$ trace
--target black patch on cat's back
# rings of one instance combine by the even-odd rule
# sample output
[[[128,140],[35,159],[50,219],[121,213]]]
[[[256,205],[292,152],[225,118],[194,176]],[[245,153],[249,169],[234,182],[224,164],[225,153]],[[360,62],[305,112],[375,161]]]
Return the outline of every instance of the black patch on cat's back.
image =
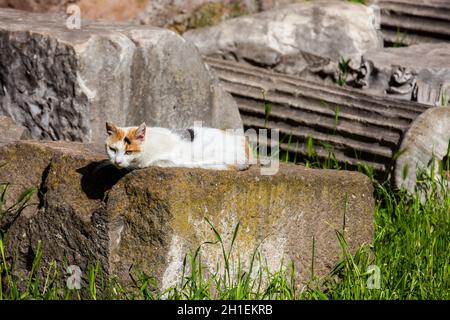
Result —
[[[195,138],[195,133],[194,129],[190,128],[186,129],[176,130],[173,131],[178,135],[184,140],[191,142],[193,142]]]
[[[189,137],[191,142],[193,141],[195,137],[195,133],[193,129],[192,128],[188,128],[186,131],[189,133]]]

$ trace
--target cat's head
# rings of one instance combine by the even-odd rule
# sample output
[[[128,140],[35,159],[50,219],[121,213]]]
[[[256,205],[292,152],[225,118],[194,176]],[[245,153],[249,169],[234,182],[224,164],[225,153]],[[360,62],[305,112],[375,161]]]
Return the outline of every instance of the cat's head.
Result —
[[[106,152],[111,162],[118,168],[132,168],[136,167],[141,155],[141,147],[142,143],[145,139],[146,131],[146,126],[144,122],[138,127],[132,127],[126,128],[114,126],[112,123],[106,122],[106,129],[108,136],[106,143]]]

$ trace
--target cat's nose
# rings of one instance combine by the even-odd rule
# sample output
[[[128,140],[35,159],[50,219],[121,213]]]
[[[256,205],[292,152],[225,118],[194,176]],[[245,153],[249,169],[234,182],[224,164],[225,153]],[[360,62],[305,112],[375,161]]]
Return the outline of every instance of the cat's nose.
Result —
[[[115,161],[116,165],[120,166],[123,162],[119,160],[117,160]]]

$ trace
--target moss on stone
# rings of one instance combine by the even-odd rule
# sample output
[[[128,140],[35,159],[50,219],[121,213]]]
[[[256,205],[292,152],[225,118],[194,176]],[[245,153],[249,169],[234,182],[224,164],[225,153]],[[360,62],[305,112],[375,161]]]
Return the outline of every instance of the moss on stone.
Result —
[[[17,160],[4,172],[0,171],[0,178],[10,176],[27,185],[34,184],[46,189],[45,200],[39,212],[33,216],[33,223],[29,224],[29,217],[20,217],[8,233],[15,251],[26,252],[30,243],[42,237],[47,253],[46,258],[64,262],[66,252],[70,253],[69,262],[84,268],[91,257],[97,255],[106,271],[125,281],[129,280],[130,266],[140,266],[144,272],[164,280],[180,271],[179,268],[186,253],[207,242],[216,241],[215,236],[205,218],[213,224],[221,235],[228,250],[236,225],[240,223],[235,253],[245,265],[258,247],[271,268],[277,268],[283,259],[293,260],[299,276],[307,276],[311,259],[311,242],[314,236],[316,247],[316,271],[323,274],[336,262],[341,251],[334,231],[342,229],[344,212],[346,212],[346,235],[351,249],[372,240],[373,232],[372,220],[373,210],[372,186],[370,180],[360,173],[326,170],[314,170],[292,165],[282,165],[275,176],[261,176],[258,166],[242,172],[178,168],[148,168],[121,175],[113,166],[98,176],[95,169],[101,156],[89,154],[80,145],[43,142],[20,142],[0,155],[0,161]],[[220,246],[207,245],[201,258],[208,265],[224,262]],[[40,154],[31,167],[26,167],[36,154]],[[44,172],[50,163],[49,175],[43,179]],[[22,237],[26,229],[26,238]]]

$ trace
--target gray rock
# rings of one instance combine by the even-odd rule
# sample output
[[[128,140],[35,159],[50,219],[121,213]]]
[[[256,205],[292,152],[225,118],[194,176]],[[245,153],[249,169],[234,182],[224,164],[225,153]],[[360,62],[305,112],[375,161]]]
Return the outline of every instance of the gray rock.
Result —
[[[354,172],[327,170],[315,170],[293,165],[281,165],[278,173],[271,176],[260,175],[260,167],[240,172],[176,168],[149,168],[126,173],[102,164],[103,156],[90,151],[80,143],[27,141],[12,144],[0,149],[0,160],[9,163],[0,172],[0,181],[17,181],[22,187],[39,186],[39,192],[31,211],[20,215],[6,231],[7,252],[14,257],[18,274],[25,275],[39,239],[43,242],[43,264],[55,260],[59,268],[72,264],[80,267],[86,279],[87,265],[99,260],[107,275],[115,275],[123,282],[130,282],[129,271],[131,265],[157,278],[162,288],[176,284],[180,278],[183,259],[190,250],[195,251],[201,243],[215,240],[214,234],[204,218],[209,219],[222,235],[225,248],[229,248],[235,227],[240,220],[240,228],[231,259],[237,259],[237,253],[246,269],[256,247],[272,271],[278,269],[283,258],[286,264],[292,260],[299,280],[309,280],[314,245],[314,270],[317,275],[325,275],[338,262],[342,252],[335,231],[344,231],[351,252],[364,243],[371,243],[373,239],[373,188],[370,180],[362,174]],[[204,245],[201,254],[205,266],[213,269],[224,261],[219,245]],[[7,196],[15,199],[20,189],[14,189]]]
[[[448,155],[450,139],[450,107],[436,107],[429,109],[420,115],[412,124],[410,128],[404,136],[400,149],[399,155],[395,161],[395,165],[394,180],[397,187],[405,190],[412,194],[417,192],[421,195],[421,200],[425,202],[427,193],[430,187],[418,182],[418,174],[423,174],[437,181],[437,185],[443,187],[448,190],[450,183],[450,179],[442,179],[438,161],[442,161]]]
[[[332,62],[336,64],[342,59],[351,59],[350,66],[359,66],[361,62],[361,56],[366,52],[382,46],[382,38],[376,29],[375,20],[375,13],[369,8],[365,6],[342,1],[316,1],[290,5],[253,15],[227,20],[214,27],[189,31],[182,36],[195,43],[203,55],[219,55],[225,58],[249,62],[256,65],[270,67],[282,72],[288,72],[294,74],[301,74],[310,72],[307,68],[320,66],[323,68]]]
[[[435,44],[418,44],[407,47],[395,48],[388,48],[370,51],[364,55],[364,60],[370,64],[372,69],[368,78],[368,86],[370,90],[374,91],[378,94],[387,94],[402,99],[411,100],[430,105],[447,105],[450,95],[450,44],[446,43],[437,43]]]
[[[0,114],[11,116],[17,122],[29,128],[33,137],[57,140],[69,140],[98,143],[102,143],[105,136],[104,124],[107,120],[122,125],[135,125],[144,121],[148,124],[174,128],[190,126],[195,121],[203,121],[203,125],[221,128],[242,128],[236,104],[230,99],[216,99],[217,95],[225,95],[214,76],[206,67],[194,46],[173,32],[155,28],[82,21],[81,29],[68,30],[64,16],[53,14],[41,14],[2,9],[0,15]]]

